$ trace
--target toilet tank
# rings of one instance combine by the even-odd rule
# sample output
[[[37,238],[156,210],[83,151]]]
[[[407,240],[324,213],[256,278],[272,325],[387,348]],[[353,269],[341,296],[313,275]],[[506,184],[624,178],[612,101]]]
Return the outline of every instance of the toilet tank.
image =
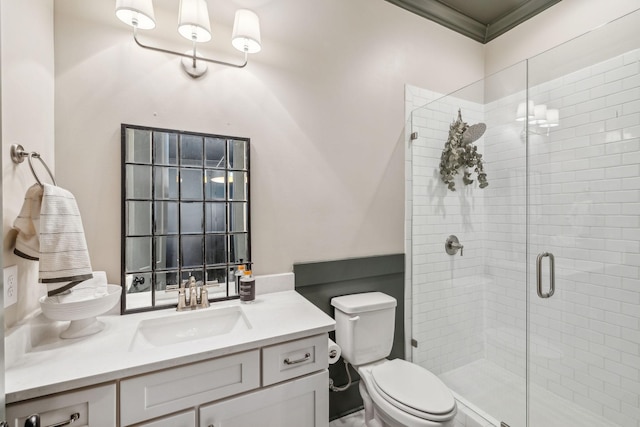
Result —
[[[380,292],[368,292],[331,298],[331,305],[335,307],[336,333],[336,342],[341,348],[343,357],[354,366],[362,365],[386,358],[392,350],[395,325],[395,309],[397,302],[395,298]]]

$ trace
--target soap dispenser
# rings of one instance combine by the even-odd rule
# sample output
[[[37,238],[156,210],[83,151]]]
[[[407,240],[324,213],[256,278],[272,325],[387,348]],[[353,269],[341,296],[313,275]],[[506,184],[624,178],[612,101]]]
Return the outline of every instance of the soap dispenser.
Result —
[[[240,280],[243,278],[245,270],[245,266],[244,265],[240,265],[236,267],[235,275],[235,291],[236,295],[240,295]]]
[[[240,299],[241,303],[252,303],[255,299],[255,280],[252,276],[251,270],[245,270],[244,275],[240,281]]]

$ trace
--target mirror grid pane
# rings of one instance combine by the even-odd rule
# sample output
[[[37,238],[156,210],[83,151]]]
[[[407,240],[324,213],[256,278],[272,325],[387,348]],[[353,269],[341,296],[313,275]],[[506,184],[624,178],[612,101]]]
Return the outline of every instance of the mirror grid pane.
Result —
[[[251,264],[249,218],[249,140],[245,138],[211,135],[122,124],[123,196],[122,277],[127,289],[122,298],[123,313],[166,307],[177,304],[177,294],[172,288],[194,277],[197,283],[207,283],[210,301],[238,297],[233,275],[239,264]]]

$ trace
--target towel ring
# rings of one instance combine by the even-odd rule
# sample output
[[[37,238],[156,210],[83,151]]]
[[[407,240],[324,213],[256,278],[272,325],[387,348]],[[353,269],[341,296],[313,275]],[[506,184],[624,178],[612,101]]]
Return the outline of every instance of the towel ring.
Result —
[[[40,186],[44,186],[43,185],[37,174],[33,165],[32,158],[38,159],[42,164],[49,175],[53,184],[53,185],[57,185],[54,177],[51,171],[46,164],[39,153],[35,152],[26,152],[21,144],[12,144],[10,153],[13,162],[17,164],[22,163],[27,156],[29,166],[32,173],[35,179]]]

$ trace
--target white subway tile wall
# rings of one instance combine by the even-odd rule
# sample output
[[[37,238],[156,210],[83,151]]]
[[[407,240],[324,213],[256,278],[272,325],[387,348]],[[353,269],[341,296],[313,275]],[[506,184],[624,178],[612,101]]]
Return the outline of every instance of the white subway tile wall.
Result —
[[[620,426],[640,426],[640,257],[640,108],[640,50],[613,58],[559,79],[530,88],[529,96],[536,103],[560,110],[560,126],[548,133],[532,134],[530,140],[530,266],[541,251],[555,254],[556,295],[546,300],[537,297],[532,287],[530,293],[530,313],[531,335],[537,340],[532,349],[530,381]],[[558,85],[571,89],[557,96]],[[530,268],[529,281],[535,283],[534,270]]]
[[[420,344],[413,351],[413,361],[440,375],[482,359],[524,379],[526,374],[526,323],[529,309],[530,337],[530,380],[538,389],[547,391],[616,426],[640,427],[640,51],[633,51],[528,89],[531,101],[559,110],[560,125],[551,129],[529,123],[529,144],[525,144],[525,122],[516,122],[516,110],[528,93],[523,89],[505,97],[485,81],[413,112],[412,131],[418,131],[419,139],[413,142],[409,161],[412,192],[408,193],[407,240],[410,245],[413,336]],[[476,184],[466,187],[459,181],[454,194],[439,180],[438,165],[450,123],[455,119],[459,107],[466,123],[487,122],[487,133],[476,143],[484,156],[490,186],[480,191]],[[550,299],[539,299],[535,291],[536,256],[544,251],[555,254],[556,294]],[[464,256],[445,254],[445,238],[454,233],[464,246]],[[543,291],[549,287],[549,259],[543,258]],[[406,93],[426,100],[433,94],[413,88]],[[480,90],[486,99],[470,102],[468,94]],[[531,414],[541,411],[536,396],[531,396]],[[525,417],[525,394],[514,402]],[[558,425],[581,425],[570,420]],[[529,205],[529,229],[527,234],[527,201]]]
[[[443,96],[435,92],[415,87],[410,85],[405,85],[405,117],[406,121],[405,130],[407,143],[405,147],[405,336],[411,338],[412,334],[412,249],[413,181],[412,178],[412,148],[413,144],[411,140],[412,124],[412,112]],[[405,354],[409,357],[412,353],[411,340],[407,339],[405,346]]]
[[[428,322],[430,328],[419,328],[413,335],[419,342],[418,352],[414,352],[413,361],[438,374],[468,363],[483,356],[483,282],[475,279],[484,275],[484,258],[482,253],[484,201],[478,192],[464,185],[460,176],[456,181],[457,192],[452,193],[440,181],[438,165],[444,144],[447,140],[450,124],[456,120],[459,108],[464,121],[471,124],[483,121],[484,109],[481,104],[470,102],[450,103],[451,97],[446,97],[443,102],[437,101],[431,103],[428,108],[418,110],[413,113],[413,128],[418,128],[419,138],[412,146],[413,158],[413,254],[413,291],[414,325]],[[448,235],[455,235],[464,246],[463,255],[448,255],[445,250],[445,243]],[[483,138],[476,143],[483,153]]]

